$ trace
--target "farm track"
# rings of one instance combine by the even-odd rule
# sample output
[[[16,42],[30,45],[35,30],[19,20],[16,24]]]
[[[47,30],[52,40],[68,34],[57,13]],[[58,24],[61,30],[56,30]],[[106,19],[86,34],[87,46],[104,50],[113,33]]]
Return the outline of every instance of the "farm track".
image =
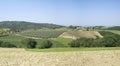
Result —
[[[25,51],[24,49],[10,48],[0,48],[0,66],[119,66],[120,64],[120,50],[107,50],[105,51],[106,50],[98,51],[80,51],[64,52],[37,52]]]
[[[14,35],[26,38],[38,39],[43,39],[41,38],[33,37],[21,35],[20,34],[16,34]]]

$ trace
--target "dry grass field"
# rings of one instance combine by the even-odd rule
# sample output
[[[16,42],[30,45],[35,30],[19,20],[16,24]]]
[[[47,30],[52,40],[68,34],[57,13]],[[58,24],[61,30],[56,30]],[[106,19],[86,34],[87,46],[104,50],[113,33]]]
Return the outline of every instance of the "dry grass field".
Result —
[[[103,37],[99,32],[95,31],[86,31],[79,30],[75,30],[71,31],[65,32],[58,37],[67,38],[75,39],[78,38],[95,38],[93,39],[100,37],[98,38],[103,38]]]
[[[77,51],[61,52],[37,52],[25,51],[24,49],[8,48],[0,48],[0,66],[120,66],[120,50],[109,50],[93,51]]]

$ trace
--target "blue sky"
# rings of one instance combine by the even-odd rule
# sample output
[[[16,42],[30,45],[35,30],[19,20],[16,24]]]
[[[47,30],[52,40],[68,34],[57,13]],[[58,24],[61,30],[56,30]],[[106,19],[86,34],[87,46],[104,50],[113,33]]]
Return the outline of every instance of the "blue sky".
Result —
[[[73,25],[88,26],[97,25],[114,26],[120,26],[120,0],[0,0],[0,21],[27,21],[41,23],[51,23],[63,25]]]

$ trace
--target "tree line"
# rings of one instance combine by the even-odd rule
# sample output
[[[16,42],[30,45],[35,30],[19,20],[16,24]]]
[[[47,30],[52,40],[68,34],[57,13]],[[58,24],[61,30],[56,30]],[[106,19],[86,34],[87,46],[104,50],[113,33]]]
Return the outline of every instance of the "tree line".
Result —
[[[99,38],[95,39],[89,38],[79,38],[70,42],[69,45],[71,47],[119,47],[120,45],[120,35],[115,34],[110,32],[104,31],[100,31],[100,33],[105,37],[103,38]]]
[[[114,27],[110,27],[106,30],[120,30],[120,26],[112,26]]]
[[[33,49],[36,48],[41,49],[50,48],[54,46],[54,44],[56,48],[56,45],[61,47],[77,47],[75,48],[84,47],[120,47],[120,35],[112,33],[113,32],[104,31],[100,31],[100,34],[104,36],[104,38],[99,38],[95,39],[89,38],[79,38],[70,42],[69,44],[68,42],[68,46],[65,46],[60,43],[56,44],[58,43],[53,43],[52,41],[47,39],[42,39],[38,41],[40,42],[38,42],[34,39],[27,38],[22,40],[21,41],[22,48],[29,48]],[[0,47],[10,47],[8,48],[16,47],[17,48],[18,47],[16,43],[16,45],[9,42],[0,41]]]
[[[42,40],[39,44],[36,40],[29,38],[25,39],[24,38],[21,42],[23,48],[32,48],[30,49],[36,48],[41,49],[48,48],[52,47],[53,43],[50,41],[46,39],[47,40]],[[17,45],[15,45],[9,42],[4,42],[0,40],[0,47],[13,48],[17,48]]]
[[[32,48],[30,49],[36,48],[41,49],[48,48],[52,47],[53,43],[49,40],[45,39],[38,43],[38,42],[33,39],[25,39],[23,40],[22,41],[23,46],[24,44],[24,48]]]
[[[16,45],[12,44],[9,42],[5,42],[0,40],[0,47],[4,47],[9,48],[16,47]]]

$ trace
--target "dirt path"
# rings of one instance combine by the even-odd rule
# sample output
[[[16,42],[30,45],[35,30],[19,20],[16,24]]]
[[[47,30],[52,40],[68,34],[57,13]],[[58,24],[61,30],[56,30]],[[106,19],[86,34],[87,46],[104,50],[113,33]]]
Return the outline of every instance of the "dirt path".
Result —
[[[14,35],[26,38],[38,39],[43,39],[41,38],[33,37],[21,35],[20,34],[16,34]]]

